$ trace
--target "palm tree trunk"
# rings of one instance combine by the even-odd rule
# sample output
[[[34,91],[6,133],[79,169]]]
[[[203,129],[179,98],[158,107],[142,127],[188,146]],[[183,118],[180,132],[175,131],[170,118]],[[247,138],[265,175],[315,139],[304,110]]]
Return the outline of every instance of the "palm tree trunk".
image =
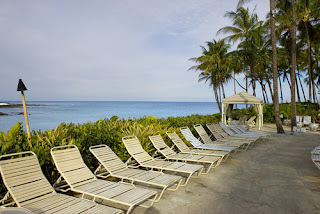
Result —
[[[269,104],[268,94],[267,93],[265,85],[264,85],[263,89],[264,88],[263,92],[264,91],[266,98],[267,103]]]
[[[234,81],[244,90],[246,90],[246,88],[241,85],[238,80],[235,79],[235,77],[233,77]],[[236,94],[236,89],[235,92]]]
[[[223,99],[220,97],[222,97],[221,93],[221,89],[220,85],[218,85],[219,93],[218,92],[220,106],[222,106],[221,100]]]
[[[236,94],[236,86],[235,75],[235,71],[233,71],[234,87],[234,94]],[[237,109],[237,104],[235,104],[235,109]]]
[[[247,93],[248,91],[248,78],[246,73],[245,77],[246,81],[246,89],[245,89]],[[248,108],[248,104],[246,104],[246,110]]]
[[[316,86],[316,84],[314,88],[315,101],[313,102],[318,103],[318,99],[316,91],[317,93],[318,89]]]
[[[299,89],[298,82],[297,78],[295,76],[296,87],[296,91],[298,99],[298,102],[301,102],[300,97]]]
[[[298,77],[301,89],[303,94],[304,99],[305,103],[307,101],[306,98],[304,89],[302,83],[300,76],[298,64],[297,67]]]
[[[236,85],[235,76],[235,72],[233,70],[233,74],[234,84],[234,94],[236,94]]]
[[[291,84],[289,79],[285,74],[284,79],[285,77],[287,81],[290,88],[291,90]],[[291,72],[291,71],[290,70],[290,72]]]
[[[268,77],[266,80],[268,84],[269,89],[272,101],[272,103],[274,99],[274,95],[272,89],[270,79],[272,79]],[[269,72],[270,74],[270,71],[268,67]]]
[[[218,94],[216,88],[213,88],[216,102],[218,106],[220,114],[221,112],[222,114],[222,109],[220,104]]]
[[[252,62],[253,62],[252,57],[251,60],[249,68],[250,68],[251,80],[253,92],[253,95],[256,96],[256,81],[254,73],[254,66]]]
[[[258,83],[260,83],[262,92],[264,103],[266,103],[266,100],[264,90],[262,81],[260,82]]]
[[[275,120],[277,129],[277,133],[284,133],[284,132],[279,115],[279,109],[278,92],[277,75],[278,71],[277,64],[277,57],[276,42],[275,23],[275,0],[270,0],[270,10],[271,18],[270,16],[271,24],[270,23],[271,30],[272,50],[272,59],[273,79],[273,84],[274,100]]]
[[[280,91],[281,104],[282,102],[283,104],[283,98],[282,85],[280,78],[280,75],[278,79],[279,79]]]
[[[296,94],[295,86],[296,72],[295,74],[296,60],[296,17],[295,0],[293,0],[292,2],[291,0],[292,12],[292,35],[291,54],[292,52],[291,58],[292,62],[291,60],[291,131],[292,131],[294,126],[297,126],[296,117],[296,109],[295,92]]]
[[[224,88],[223,83],[221,83],[221,87],[223,96],[224,99],[225,97],[225,92]]]
[[[266,89],[265,85],[262,85],[262,92],[264,93],[266,101],[264,102],[267,103],[269,104],[268,95],[266,91]]]
[[[247,93],[248,91],[248,78],[246,74],[245,76],[246,84],[245,89]]]
[[[311,43],[309,29],[307,20],[306,22],[305,20],[304,24],[306,32],[307,42],[307,55],[308,67],[309,83],[309,99],[310,103],[312,99],[312,83],[311,85],[312,79],[312,70],[311,53]]]
[[[313,102],[316,102],[316,94],[315,85],[314,81],[312,81],[312,85],[313,97]]]

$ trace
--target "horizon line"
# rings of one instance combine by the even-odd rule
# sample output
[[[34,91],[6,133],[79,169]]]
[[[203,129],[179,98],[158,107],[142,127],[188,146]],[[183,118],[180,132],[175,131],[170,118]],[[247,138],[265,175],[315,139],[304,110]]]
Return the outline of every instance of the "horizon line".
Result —
[[[25,102],[186,102],[203,103],[217,103],[214,101],[136,101],[130,100],[126,101],[124,100],[120,101],[114,100],[30,100]],[[22,101],[20,100],[12,100],[10,101],[6,100],[4,101],[0,101],[0,103],[20,102]]]

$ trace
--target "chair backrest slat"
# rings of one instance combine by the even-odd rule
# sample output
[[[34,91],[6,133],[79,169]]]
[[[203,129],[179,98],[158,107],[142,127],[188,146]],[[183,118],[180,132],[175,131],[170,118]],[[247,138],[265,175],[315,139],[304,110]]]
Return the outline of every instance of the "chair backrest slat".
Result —
[[[126,166],[116,154],[106,145],[97,145],[99,146],[94,146],[89,148],[89,149],[91,152],[98,160],[104,167],[109,173],[111,173],[122,169],[126,169],[127,168]]]
[[[230,124],[229,127],[237,134],[242,134],[243,132],[236,126],[232,124]]]
[[[43,174],[40,167],[38,160],[36,156],[33,152],[24,152],[22,153],[16,153],[8,155],[4,155],[0,157],[0,165],[1,176],[6,187],[19,207],[32,202],[38,198],[43,197],[50,194],[55,194],[54,190],[48,181]],[[3,160],[5,157],[15,157],[12,159]],[[31,156],[18,157],[23,154]]]
[[[216,131],[217,132],[222,136],[224,137],[222,138],[226,138],[230,137],[230,135],[222,129],[220,125],[218,124],[212,124],[214,128]]]
[[[215,130],[214,125],[215,124],[206,124],[207,127],[215,138],[215,139],[220,140],[224,139],[224,137],[219,133]]]
[[[122,140],[129,154],[140,164],[142,164],[149,161],[152,161],[153,159],[142,147],[137,137],[135,136],[126,136],[128,137],[123,137]]]
[[[193,146],[198,147],[203,145],[192,133],[190,129],[187,127],[181,127],[180,130],[181,132],[188,141],[190,141],[190,142]]]
[[[219,122],[220,127],[224,130],[222,131],[225,131],[228,135],[233,136],[236,134],[234,133],[223,123]]]
[[[172,155],[174,155],[177,153],[175,152],[166,144],[161,136],[162,135],[155,135],[153,136],[149,136],[149,138],[154,146],[157,150],[159,152],[166,157],[168,157]]]
[[[97,180],[96,179],[96,178],[89,168],[86,166],[77,147],[73,145],[69,145],[71,146],[66,146],[56,147],[52,148],[51,153],[53,159],[58,170],[62,176],[70,186],[70,187],[74,188],[74,187],[82,185],[91,181]]]
[[[208,134],[207,133],[204,129],[202,125],[198,124],[196,125],[194,125],[194,127],[197,132],[202,140],[205,144],[209,144],[213,142],[212,141]]]
[[[168,137],[169,137],[176,146],[181,152],[186,152],[190,151],[190,149],[182,140],[175,132],[171,133],[167,132]]]

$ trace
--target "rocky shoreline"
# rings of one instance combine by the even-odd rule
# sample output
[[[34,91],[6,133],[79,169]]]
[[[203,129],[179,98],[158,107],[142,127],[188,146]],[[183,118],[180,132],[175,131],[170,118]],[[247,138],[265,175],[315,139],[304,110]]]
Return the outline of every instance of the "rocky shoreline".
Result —
[[[0,109],[15,108],[21,108],[24,106],[21,104],[17,104],[5,103],[1,103],[0,101]],[[0,112],[0,116],[4,116],[17,115],[21,115],[25,114],[23,112],[19,112],[10,114],[2,112]],[[47,105],[41,104],[25,104],[28,106],[45,106]]]
[[[2,103],[1,104],[3,105],[0,105],[0,108],[19,108],[24,106],[21,104],[16,104],[4,103],[6,104]],[[47,105],[41,104],[26,104],[26,106],[45,106]]]

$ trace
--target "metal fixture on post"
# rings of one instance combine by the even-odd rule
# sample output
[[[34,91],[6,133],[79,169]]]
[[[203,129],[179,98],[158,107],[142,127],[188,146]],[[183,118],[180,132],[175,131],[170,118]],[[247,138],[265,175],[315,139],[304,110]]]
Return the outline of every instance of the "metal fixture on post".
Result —
[[[19,79],[18,88],[17,86],[17,91],[21,91],[23,107],[24,111],[25,121],[27,130],[28,138],[29,144],[31,140],[31,137],[29,125],[28,116],[26,106],[25,98],[24,93],[27,89],[23,82],[22,83],[22,79]]]

